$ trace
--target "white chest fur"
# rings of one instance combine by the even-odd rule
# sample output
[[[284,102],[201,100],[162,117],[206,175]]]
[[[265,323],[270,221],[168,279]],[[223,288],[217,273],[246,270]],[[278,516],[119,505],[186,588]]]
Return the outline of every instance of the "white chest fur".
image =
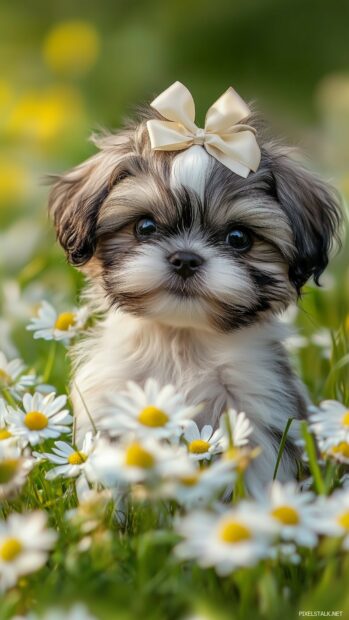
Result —
[[[154,377],[161,386],[171,382],[186,398],[189,404],[204,403],[198,419],[199,424],[209,423],[216,427],[220,415],[227,407],[232,406],[246,413],[255,427],[253,442],[262,446],[263,451],[250,475],[250,487],[256,491],[271,478],[275,463],[277,448],[276,438],[282,433],[289,417],[300,417],[299,405],[305,401],[304,390],[290,370],[281,342],[286,335],[284,326],[274,320],[229,334],[219,334],[190,329],[176,329],[132,317],[117,311],[108,315],[77,348],[75,354],[76,373],[73,380],[83,395],[85,403],[96,424],[104,414],[111,394],[125,389],[128,379],[142,384],[147,377]],[[91,425],[78,392],[73,388],[73,399],[77,422],[78,435],[82,436]],[[285,458],[279,474],[283,478],[290,478],[295,466]],[[295,426],[291,432],[291,437],[295,438],[297,434]]]

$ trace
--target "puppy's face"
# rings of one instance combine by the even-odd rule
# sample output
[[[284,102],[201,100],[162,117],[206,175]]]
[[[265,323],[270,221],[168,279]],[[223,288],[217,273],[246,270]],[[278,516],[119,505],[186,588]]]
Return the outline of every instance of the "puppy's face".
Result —
[[[100,283],[110,305],[120,307],[125,311],[173,326],[229,331],[251,324],[283,309],[296,297],[305,281],[312,275],[318,278],[327,263],[329,249],[339,221],[339,209],[333,192],[290,159],[287,152],[270,145],[261,145],[262,157],[260,168],[245,179],[238,176],[210,157],[202,147],[196,146],[179,153],[157,153],[150,150],[145,126],[142,122],[136,128],[102,140],[100,153],[86,163],[59,179],[51,193],[51,203],[59,238],[72,263],[84,267],[85,272]]]
[[[143,315],[176,326],[210,327],[226,330],[249,324],[268,311],[276,311],[286,306],[295,292],[288,277],[288,265],[293,253],[292,231],[285,215],[269,191],[265,177],[241,179],[212,160],[203,148],[197,146],[170,158],[140,157],[123,170],[123,177],[113,188],[101,207],[97,218],[95,260],[101,265],[101,274],[106,292],[111,302],[130,312]]]

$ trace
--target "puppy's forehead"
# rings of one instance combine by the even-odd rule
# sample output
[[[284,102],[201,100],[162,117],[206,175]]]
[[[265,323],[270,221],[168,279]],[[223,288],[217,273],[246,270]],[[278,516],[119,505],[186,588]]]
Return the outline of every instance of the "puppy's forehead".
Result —
[[[170,165],[170,178],[169,183],[171,190],[179,190],[184,188],[196,194],[203,203],[205,199],[211,202],[219,203],[220,199],[231,200],[242,197],[246,198],[250,195],[258,193],[274,197],[275,193],[273,179],[266,158],[262,158],[261,164],[257,172],[249,174],[247,179],[233,173],[227,168],[212,157],[202,146],[195,145],[174,155]]]
[[[274,229],[277,223],[290,234],[286,219],[276,199],[272,176],[267,161],[262,159],[261,165],[256,173],[252,173],[246,178],[238,176],[211,157],[202,146],[194,145],[188,149],[175,153],[157,153],[147,152],[140,155],[132,155],[125,158],[122,165],[131,173],[122,183],[115,185],[100,211],[98,222],[98,233],[114,228],[116,219],[120,227],[124,219],[127,224],[131,217],[140,217],[146,212],[151,213],[161,224],[175,228],[191,228],[193,224],[219,230],[232,222],[238,222],[243,225]]]

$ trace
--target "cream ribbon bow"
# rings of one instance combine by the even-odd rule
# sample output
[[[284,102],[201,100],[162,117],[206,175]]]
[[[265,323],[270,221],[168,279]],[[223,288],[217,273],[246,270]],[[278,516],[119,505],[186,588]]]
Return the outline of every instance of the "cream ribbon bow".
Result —
[[[195,144],[202,145],[209,154],[238,175],[246,178],[251,170],[256,171],[260,163],[261,153],[255,136],[256,132],[254,128],[240,122],[250,114],[250,109],[233,88],[229,88],[207,111],[204,130],[195,124],[195,105],[191,93],[183,84],[177,81],[157,97],[150,105],[162,115],[166,120],[154,119],[147,121],[147,128],[149,133],[152,150],[171,151],[184,150]]]

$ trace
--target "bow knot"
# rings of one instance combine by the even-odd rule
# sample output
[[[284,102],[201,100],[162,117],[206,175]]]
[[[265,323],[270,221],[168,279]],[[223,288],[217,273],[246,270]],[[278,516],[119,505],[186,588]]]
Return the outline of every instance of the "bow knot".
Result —
[[[153,119],[146,122],[152,149],[156,150],[171,151],[184,150],[193,145],[203,146],[209,154],[238,175],[246,178],[251,170],[256,171],[260,163],[261,153],[255,136],[256,132],[253,127],[241,123],[250,113],[249,107],[231,87],[210,107],[206,115],[204,128],[199,128],[195,123],[195,105],[191,94],[187,88],[179,82],[175,82],[152,102],[151,106],[159,112],[165,120]]]
[[[196,132],[195,136],[193,140],[193,144],[200,145],[204,145],[206,136],[205,130],[201,128],[198,128]]]

